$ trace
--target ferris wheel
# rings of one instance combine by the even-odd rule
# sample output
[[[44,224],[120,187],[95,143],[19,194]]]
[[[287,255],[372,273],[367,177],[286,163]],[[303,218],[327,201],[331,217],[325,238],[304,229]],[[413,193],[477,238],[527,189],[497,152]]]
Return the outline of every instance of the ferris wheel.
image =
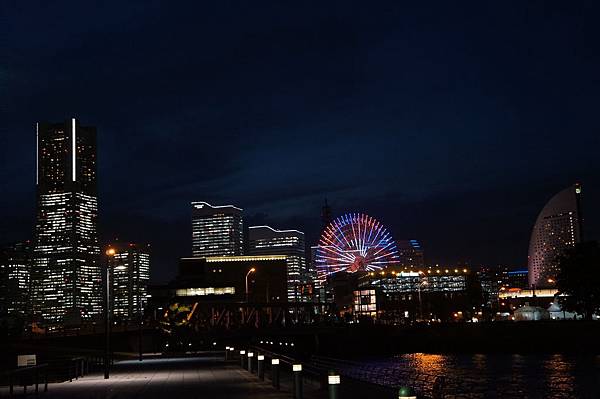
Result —
[[[396,244],[391,235],[384,226],[375,219],[367,215],[358,213],[353,213],[341,216],[331,222],[322,233],[319,245],[316,250],[316,267],[321,278],[342,271],[350,273],[362,271],[375,271],[399,263],[399,258]]]

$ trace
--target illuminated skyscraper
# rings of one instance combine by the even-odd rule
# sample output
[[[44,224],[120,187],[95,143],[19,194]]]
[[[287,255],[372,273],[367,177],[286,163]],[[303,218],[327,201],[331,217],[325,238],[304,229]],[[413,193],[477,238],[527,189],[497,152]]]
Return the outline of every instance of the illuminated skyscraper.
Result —
[[[112,288],[111,299],[113,315],[116,321],[127,322],[136,322],[143,313],[145,307],[147,302],[147,287],[150,275],[150,254],[148,245],[128,244],[119,244],[109,246],[115,250],[115,254],[109,258],[110,266],[112,274],[111,283]]]
[[[50,330],[62,325],[66,316],[70,323],[88,319],[101,312],[101,269],[99,263],[99,250],[97,226],[98,207],[96,183],[96,128],[82,126],[74,118],[63,123],[51,124],[42,123],[36,124],[37,149],[36,170],[37,200],[37,215],[34,248],[35,263],[32,272],[34,292],[34,311],[39,315]]]
[[[304,233],[297,230],[277,230],[267,226],[253,226],[249,228],[249,255],[285,255],[287,260],[287,283],[288,301],[293,302],[301,301],[301,294],[299,291],[299,286],[301,278],[301,273],[305,272],[306,267],[305,244]]]
[[[28,319],[30,312],[30,279],[32,263],[32,247],[30,242],[26,241],[7,246],[0,251],[0,317],[3,318],[6,316],[24,319]]]
[[[557,193],[545,206],[536,220],[531,237],[528,256],[528,272],[529,284],[536,287],[550,286],[549,279],[555,280],[558,273],[558,266],[557,257],[561,255],[565,249],[573,246],[581,240],[582,229],[581,225],[582,221],[580,211],[581,186],[577,184]]]
[[[244,248],[242,209],[231,205],[217,206],[213,206],[205,202],[192,202],[192,252],[194,257],[227,256],[242,256]]]

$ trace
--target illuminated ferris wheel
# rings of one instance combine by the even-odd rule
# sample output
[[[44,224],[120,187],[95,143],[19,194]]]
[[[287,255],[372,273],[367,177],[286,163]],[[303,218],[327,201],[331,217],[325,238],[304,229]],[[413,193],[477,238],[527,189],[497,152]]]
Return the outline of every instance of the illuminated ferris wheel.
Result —
[[[367,215],[354,213],[342,216],[332,221],[323,232],[316,253],[316,267],[321,278],[342,271],[350,273],[361,271],[375,271],[398,263],[399,259],[396,244],[391,235],[377,220]]]

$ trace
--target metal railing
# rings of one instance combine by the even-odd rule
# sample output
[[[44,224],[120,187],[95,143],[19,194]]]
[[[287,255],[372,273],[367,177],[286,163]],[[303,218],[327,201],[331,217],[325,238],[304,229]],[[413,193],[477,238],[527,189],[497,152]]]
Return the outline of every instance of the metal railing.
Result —
[[[95,366],[94,358],[82,357],[55,359],[46,363],[34,366],[21,367],[6,371],[2,373],[4,384],[8,385],[10,395],[14,394],[15,387],[23,387],[23,393],[27,394],[28,386],[34,386],[35,393],[39,393],[39,385],[43,383],[45,392],[48,391],[48,382],[60,382],[77,380],[88,374]]]
[[[48,364],[42,364],[40,365],[23,367],[5,372],[8,379],[9,391],[11,396],[14,392],[14,385],[23,386],[23,394],[27,394],[27,385],[35,385],[35,392],[38,393],[39,389],[39,385],[42,379],[44,383],[44,393],[48,390]]]

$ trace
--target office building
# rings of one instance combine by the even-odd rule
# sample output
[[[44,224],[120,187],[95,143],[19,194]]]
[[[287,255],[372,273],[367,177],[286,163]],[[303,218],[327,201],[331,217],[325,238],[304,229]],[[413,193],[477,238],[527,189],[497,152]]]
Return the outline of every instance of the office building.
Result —
[[[424,259],[424,253],[422,248],[417,240],[412,239],[410,240],[401,240],[397,241],[398,259],[398,264],[403,267],[408,267],[421,268],[425,266]]]
[[[287,302],[287,270],[286,255],[265,255],[259,256],[190,257],[180,259],[179,273],[175,281],[170,285],[176,297],[193,297],[213,301],[243,301],[265,303],[273,302],[280,303]]]
[[[485,303],[492,308],[497,308],[498,302],[499,294],[511,289],[525,289],[529,286],[528,281],[528,270],[510,270],[506,267],[497,267],[493,268],[487,267],[481,267],[477,274],[481,287]]]
[[[36,125],[36,150],[37,217],[35,229],[34,252],[35,261],[32,273],[34,292],[34,310],[42,319],[49,331],[61,326],[67,317],[71,325],[88,320],[101,313],[101,269],[99,263],[99,250],[97,224],[98,208],[96,181],[96,128],[83,126],[74,118],[63,123],[50,124],[40,123]]]
[[[285,255],[287,262],[287,283],[288,301],[293,302],[303,301],[304,302],[311,301],[311,298],[307,297],[303,288],[306,285],[301,283],[306,273],[305,242],[304,233],[297,230],[277,230],[267,226],[251,226],[249,229],[249,244],[248,255]]]
[[[530,286],[541,287],[551,286],[558,273],[558,257],[568,248],[572,247],[581,240],[582,228],[582,222],[580,209],[581,193],[581,187],[578,183],[555,195],[544,207],[537,218],[531,236],[528,255],[528,277]]]
[[[509,270],[505,271],[506,275],[505,282],[506,280],[505,286],[511,288],[527,289],[529,285],[528,280],[528,270],[524,269],[525,270]]]
[[[192,253],[194,257],[231,256],[239,256],[243,255],[244,249],[242,209],[232,205],[216,206],[211,205],[206,202],[192,202]]]
[[[30,279],[32,263],[32,247],[31,242],[27,241],[10,245],[5,247],[0,250],[0,317],[18,318],[24,320],[29,319],[30,313]]]
[[[306,275],[306,278],[312,281],[313,289],[313,302],[318,303],[326,303],[332,301],[332,293],[330,287],[328,287],[325,280],[322,275],[320,276],[317,269],[317,255],[319,250],[319,246],[311,246],[310,251],[310,261]]]
[[[150,249],[148,245],[115,243],[109,246],[114,250],[114,254],[108,258],[111,272],[111,285],[112,289],[111,296],[112,312],[114,319],[118,323],[138,322],[143,315],[147,300],[147,287],[150,276]]]

